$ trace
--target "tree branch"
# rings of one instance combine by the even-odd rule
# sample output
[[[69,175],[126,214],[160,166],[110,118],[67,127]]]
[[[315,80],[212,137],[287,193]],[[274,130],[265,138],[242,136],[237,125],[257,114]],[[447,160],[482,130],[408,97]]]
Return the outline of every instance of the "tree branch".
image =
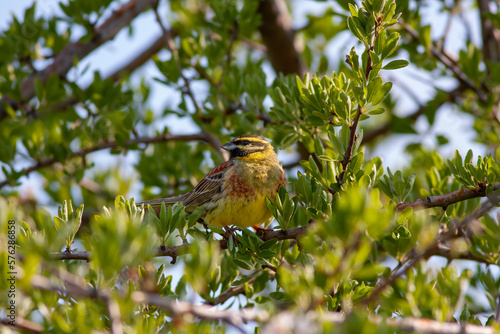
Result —
[[[95,29],[93,37],[87,42],[83,42],[79,41],[68,44],[54,59],[52,63],[43,70],[33,74],[20,83],[21,101],[26,102],[35,96],[35,81],[39,80],[43,83],[50,77],[55,74],[63,78],[67,73],[75,64],[75,59],[80,60],[88,55],[97,48],[106,42],[114,38],[120,30],[130,24],[135,17],[148,8],[156,5],[159,0],[131,0],[113,13],[108,19]],[[4,96],[0,101],[0,120],[4,119],[7,115],[2,102],[9,102],[9,96]]]
[[[152,137],[143,137],[127,140],[124,145],[120,145],[115,141],[104,142],[95,146],[82,149],[72,153],[64,160],[67,160],[78,157],[84,157],[89,154],[98,151],[106,149],[128,148],[129,146],[137,144],[147,144],[171,141],[197,141],[195,140],[203,141],[211,145],[216,145],[217,141],[210,135],[205,132],[191,135],[181,135],[165,134]],[[34,165],[24,170],[22,174],[23,176],[27,176],[32,173],[41,169],[59,162],[62,162],[52,158],[46,159],[38,162]],[[9,179],[0,182],[0,188],[9,185]],[[220,145],[214,148],[218,151],[220,150]]]
[[[143,65],[162,49],[166,47],[164,37],[160,36],[150,44],[151,45],[138,54],[130,61],[121,67],[117,69],[111,74],[103,79],[106,80],[118,81],[122,76],[133,73],[136,70]],[[60,102],[49,106],[40,108],[36,111],[39,116],[43,116],[44,112],[52,112],[63,111],[80,102],[76,97],[72,96]],[[176,31],[172,31],[172,35],[176,35]]]
[[[348,144],[342,162],[342,172],[339,174],[337,182],[341,185],[344,183],[344,179],[347,169],[348,165],[351,161],[354,145],[358,137],[356,133],[359,120],[363,112],[361,105],[358,103],[356,114],[352,123],[349,127],[350,133]],[[369,46],[365,51],[367,54],[367,61],[365,71],[365,77],[367,82],[372,69],[372,65],[371,58],[368,53],[373,50],[373,46],[378,35],[378,26],[376,26],[374,35]],[[337,192],[333,189],[329,189],[330,193],[334,194]]]
[[[166,310],[174,317],[182,317],[188,315],[205,320],[216,321],[221,321],[238,328],[245,323],[256,321],[264,324],[263,332],[271,333],[289,331],[306,326],[312,330],[323,323],[343,324],[349,316],[339,312],[322,312],[312,311],[297,314],[291,311],[280,312],[275,316],[269,319],[269,314],[265,311],[260,311],[253,309],[225,310],[219,310],[207,305],[199,305],[182,301],[177,301],[163,297],[157,294],[141,291],[133,291],[129,298],[135,303],[153,305]],[[368,320],[373,325],[385,324],[388,326],[411,332],[447,334],[452,333],[466,333],[491,334],[495,332],[492,326],[480,326],[469,324],[461,324],[449,322],[442,322],[430,319],[422,319],[409,317],[401,319],[395,318],[387,318],[369,313]],[[60,277],[64,282],[64,287],[54,284],[46,277],[36,274],[31,277],[31,283],[34,288],[63,294],[72,297],[92,298],[102,300],[109,299],[109,294],[102,290],[87,286],[70,276],[68,280],[64,274]]]
[[[368,322],[375,326],[382,324],[406,332],[415,332],[425,334],[450,334],[454,333],[473,334],[492,334],[496,332],[492,326],[482,326],[470,324],[461,324],[454,322],[442,322],[425,318],[415,318],[411,317],[399,318],[386,318],[376,315],[368,314]],[[307,328],[311,332],[321,332],[320,328],[322,323],[329,323],[338,325],[342,325],[349,318],[344,313],[338,312],[324,312],[310,311],[306,313],[298,314],[291,311],[284,311],[271,318],[263,328],[263,333],[283,333],[300,332],[299,328]]]
[[[156,20],[162,31],[164,40],[167,46],[172,53],[172,56],[176,63],[180,77],[183,79],[184,84],[184,88],[181,92],[187,94],[190,98],[195,108],[196,113],[199,115],[201,114],[201,109],[193,93],[191,88],[189,79],[184,74],[180,59],[178,50],[172,37],[169,30],[166,29],[160,17],[156,6],[155,5],[154,10]]]
[[[165,43],[164,36],[161,35],[153,41],[148,47],[134,57],[130,62],[119,68],[106,78],[115,81],[119,80],[123,74],[128,74],[133,72],[140,67],[149,60],[150,60],[152,56],[156,54],[160,51],[165,47],[168,47]],[[170,34],[176,35],[175,31]]]
[[[344,179],[347,169],[349,163],[350,163],[352,156],[355,141],[358,137],[356,134],[357,127],[360,117],[362,113],[362,107],[358,103],[358,107],[352,125],[348,128],[350,128],[350,135],[348,145],[342,161],[342,171],[339,175],[338,179],[338,183],[342,185],[344,183]],[[332,194],[335,194],[335,190],[329,189]],[[368,63],[371,63],[370,57],[368,57]]]
[[[260,229],[257,230],[256,233],[263,241],[267,241],[273,239],[283,240],[292,239],[297,239],[301,236],[306,232],[308,227],[313,223],[312,219],[308,224],[308,225],[300,227],[284,230]]]
[[[397,206],[397,210],[401,212],[408,207],[412,207],[416,210],[437,207],[443,207],[469,199],[479,197],[486,197],[485,188],[478,188],[474,190],[465,188],[449,193],[441,195],[433,196],[409,202],[402,203]],[[264,242],[272,239],[283,240],[295,239],[296,240],[306,232],[311,223],[307,224],[309,225],[285,230],[259,229],[255,232]],[[84,251],[65,251],[51,254],[54,260],[80,260],[91,261],[91,256],[90,252]],[[183,254],[186,245],[180,246],[169,246],[159,247],[155,255],[157,257],[169,256],[174,259]],[[224,239],[220,241],[220,249],[227,249],[227,240]],[[500,182],[496,182],[493,187],[493,191],[500,190]],[[478,262],[485,262],[481,260],[477,259]]]
[[[39,289],[63,294],[72,297],[80,297],[100,300],[106,303],[110,324],[110,330],[112,334],[121,334],[124,332],[120,309],[118,304],[110,295],[108,291],[88,286],[81,282],[78,277],[76,277],[68,272],[61,272],[61,275],[56,275],[64,281],[64,288],[54,283],[52,283],[50,279],[42,275],[36,274],[31,277],[31,286]]]
[[[452,57],[443,50],[439,50],[432,42],[429,47],[432,54],[435,57],[443,64],[452,71],[455,76],[459,82],[472,90],[477,95],[478,99],[482,102],[486,102],[487,98],[485,94],[489,92],[489,88],[483,83],[481,85],[481,89],[475,86],[475,84],[467,77],[458,64]],[[408,32],[413,39],[418,40],[420,39],[418,32],[411,27],[411,26],[407,24],[403,24],[402,28]]]
[[[261,0],[259,3],[258,12],[262,18],[259,28],[264,44],[267,50],[267,54],[272,66],[277,74],[281,73],[285,75],[290,74],[296,74],[301,77],[306,73],[307,69],[297,49],[294,37],[294,32],[292,28],[292,20],[286,4],[284,0]]]
[[[495,27],[487,16],[487,15],[491,13],[490,4],[490,0],[478,0],[477,3],[479,9],[480,15],[480,22],[481,26],[482,40],[484,60],[494,63],[498,62],[500,59],[500,30]],[[490,67],[487,65],[488,69]]]
[[[392,120],[389,120],[384,124],[374,129],[364,132],[362,140],[362,145],[372,141],[376,138],[382,135],[386,134],[391,130],[392,126]],[[459,97],[463,95],[464,86],[460,85],[458,87],[446,93],[449,99],[437,101],[437,104],[432,106],[433,108],[438,109],[447,102],[456,102]],[[422,115],[426,112],[429,103],[426,105],[421,105],[416,111],[405,117],[408,121],[414,122]]]
[[[363,305],[368,305],[377,298],[379,294],[396,281],[400,277],[406,273],[409,269],[414,267],[420,260],[429,258],[434,255],[439,255],[441,246],[445,242],[457,237],[457,231],[460,231],[465,228],[471,223],[485,214],[493,208],[494,204],[489,201],[481,206],[478,210],[457,224],[452,228],[438,235],[435,240],[428,247],[423,250],[419,249],[419,247],[415,246],[407,253],[405,257],[395,269],[393,270],[391,275],[377,284],[368,297],[363,301]]]
[[[484,255],[484,257],[478,256],[469,252],[460,252],[448,247],[444,246],[440,246],[433,255],[440,256],[446,258],[450,262],[454,260],[468,260],[486,264],[487,265],[498,265],[497,261],[495,262],[494,260],[488,259],[487,255]]]
[[[487,16],[492,13],[490,6],[490,1],[486,0],[478,0],[477,2],[480,14],[480,18],[482,38],[482,49],[487,73],[491,80],[492,78],[492,64],[500,62],[500,30],[492,24],[491,20]],[[496,96],[496,102],[493,103],[493,115],[500,124],[500,109],[498,97],[500,93],[500,87],[496,87],[493,87],[493,96]]]
[[[427,197],[410,202],[401,203],[397,205],[397,210],[401,212],[408,207],[412,207],[416,210],[436,207],[440,207],[445,208],[450,205],[459,202],[473,198],[482,197],[486,197],[486,186],[481,187],[479,186],[474,189],[464,188],[450,193],[434,196]],[[493,184],[493,191],[500,190],[500,182],[498,182]]]
[[[258,229],[256,233],[264,242],[272,239],[282,240],[293,239],[297,239],[306,232],[309,225],[285,230]],[[51,254],[53,260],[81,260],[90,261],[92,256],[90,252],[86,251],[64,251]],[[170,256],[175,260],[178,256],[184,254],[189,245],[185,244],[180,246],[165,246],[159,247],[154,257],[159,257]],[[227,239],[222,239],[219,243],[221,249],[227,249]]]
[[[233,297],[241,294],[245,294],[245,283],[230,288],[227,290],[223,292],[216,298],[208,303],[210,305],[219,305],[223,304],[229,299]],[[249,280],[246,284],[253,284],[257,277],[253,277],[253,278]],[[269,275],[269,279],[272,280],[275,278],[275,273],[270,272]]]
[[[142,304],[155,305],[170,312],[172,316],[177,317],[187,315],[191,315],[203,319],[217,321],[222,321],[233,326],[237,327],[249,321],[262,321],[268,318],[267,312],[248,309],[243,309],[235,311],[229,310],[217,310],[210,306],[206,305],[196,305],[191,303],[169,299],[154,293],[139,291],[133,291],[129,298],[135,303]],[[117,301],[110,297],[110,293],[99,288],[87,286],[72,274],[66,272],[59,275],[55,274],[65,283],[62,286],[54,283],[48,278],[42,275],[36,274],[31,277],[31,286],[38,289],[60,293],[69,297],[89,298],[104,301],[108,305],[108,309],[110,320],[111,333],[116,334],[123,333],[123,326],[119,306]]]
[[[184,316],[182,315],[190,314],[196,317],[207,320],[222,321],[226,323],[237,327],[249,321],[262,321],[268,318],[267,312],[263,311],[257,311],[252,309],[226,310],[217,310],[210,306],[206,305],[196,305],[191,303],[180,301],[174,301],[161,296],[157,294],[140,291],[133,291],[130,298],[136,303],[141,304],[155,305],[170,312],[175,317]]]

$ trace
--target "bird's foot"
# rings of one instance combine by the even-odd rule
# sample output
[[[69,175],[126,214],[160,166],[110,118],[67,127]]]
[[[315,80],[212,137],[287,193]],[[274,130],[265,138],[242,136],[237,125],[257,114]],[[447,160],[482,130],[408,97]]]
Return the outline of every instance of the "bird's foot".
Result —
[[[255,229],[255,234],[261,238],[263,238],[267,232],[273,231],[272,229],[262,228],[258,226],[253,226],[254,231]]]

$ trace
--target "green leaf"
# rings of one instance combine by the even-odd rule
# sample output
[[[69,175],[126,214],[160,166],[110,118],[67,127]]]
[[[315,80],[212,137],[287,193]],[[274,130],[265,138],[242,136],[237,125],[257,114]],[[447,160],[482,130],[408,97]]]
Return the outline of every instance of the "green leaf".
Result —
[[[199,207],[198,207],[190,214],[188,222],[188,226],[189,228],[195,225],[198,220],[200,219],[203,214],[205,210],[205,208],[201,206]]]
[[[285,149],[289,147],[295,143],[298,139],[298,137],[297,133],[293,132],[291,132],[282,139],[280,143],[280,147],[281,149]]]
[[[347,20],[347,24],[348,28],[356,38],[362,42],[364,42],[364,39],[362,31],[364,31],[358,27],[360,24],[355,22],[354,17],[349,17]]]
[[[402,201],[405,201],[408,196],[410,193],[413,187],[414,182],[416,177],[416,173],[412,173],[405,181],[404,191],[402,194]]]
[[[386,45],[380,57],[382,59],[384,59],[392,55],[397,50],[400,38],[399,34],[398,33],[394,33],[387,37],[387,40]]]
[[[305,121],[314,126],[321,127],[325,125],[326,123],[324,120],[316,116],[308,116]]]
[[[374,106],[381,102],[387,96],[390,91],[392,87],[392,83],[388,82],[384,84],[382,84],[382,79],[379,77],[377,77],[369,83],[368,86],[367,102],[372,104]]]
[[[373,0],[372,8],[374,13],[379,14],[381,12],[385,5],[385,0]]]
[[[397,220],[397,223],[401,225],[406,223],[409,218],[413,215],[413,209],[412,207],[408,207],[400,213]]]
[[[373,115],[377,115],[381,114],[385,112],[385,108],[381,107],[380,107],[373,109],[368,112],[368,114]]]
[[[403,68],[409,65],[409,62],[406,60],[394,60],[385,65],[382,69],[385,70],[393,70]]]
[[[280,292],[271,292],[269,296],[272,298],[281,302],[291,302],[292,300],[286,293]]]
[[[264,290],[266,286],[269,281],[269,273],[267,270],[263,270],[261,274],[257,276],[253,284],[253,289],[254,293],[258,293]]]

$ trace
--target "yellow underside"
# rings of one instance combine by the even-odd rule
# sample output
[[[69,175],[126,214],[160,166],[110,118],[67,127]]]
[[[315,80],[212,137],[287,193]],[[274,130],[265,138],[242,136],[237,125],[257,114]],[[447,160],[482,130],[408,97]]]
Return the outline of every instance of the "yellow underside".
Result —
[[[211,210],[205,215],[204,220],[207,223],[219,227],[232,225],[245,228],[252,226],[257,226],[263,223],[268,223],[272,216],[266,204],[266,196],[263,194],[251,199],[238,198],[234,198]]]

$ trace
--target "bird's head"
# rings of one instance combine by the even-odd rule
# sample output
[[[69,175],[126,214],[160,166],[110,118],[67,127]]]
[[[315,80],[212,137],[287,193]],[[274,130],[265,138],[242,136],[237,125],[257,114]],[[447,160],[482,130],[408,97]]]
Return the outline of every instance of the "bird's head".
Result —
[[[268,159],[271,157],[276,159],[276,155],[272,146],[267,140],[262,137],[258,135],[243,135],[233,139],[233,140],[221,146],[224,149],[230,152],[230,159],[253,160]]]

